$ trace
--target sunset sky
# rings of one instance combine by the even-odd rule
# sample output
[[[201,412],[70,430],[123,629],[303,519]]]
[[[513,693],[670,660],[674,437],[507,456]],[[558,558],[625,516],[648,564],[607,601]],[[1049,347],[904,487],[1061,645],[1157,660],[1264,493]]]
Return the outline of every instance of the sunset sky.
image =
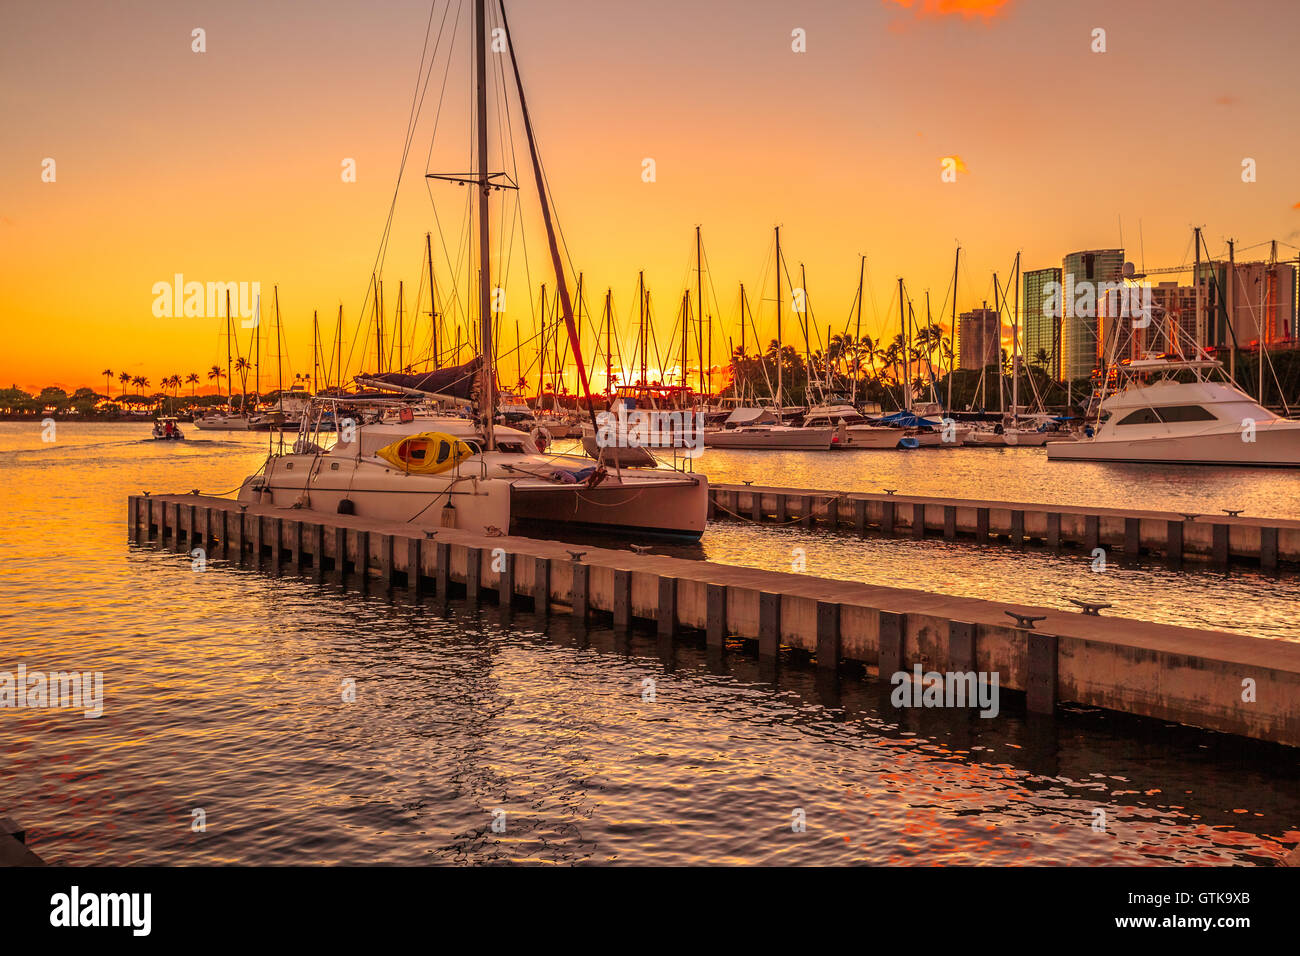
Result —
[[[637,270],[644,268],[664,340],[693,267],[695,225],[701,225],[718,307],[714,362],[738,339],[737,285],[771,299],[771,228],[779,223],[790,271],[803,262],[817,326],[845,327],[863,252],[870,280],[863,331],[894,335],[890,302],[900,273],[919,308],[928,287],[937,310],[947,293],[957,241],[964,251],[958,310],[991,300],[991,272],[1006,278],[1018,249],[1025,269],[1056,265],[1071,250],[1122,246],[1140,267],[1176,266],[1190,259],[1190,227],[1201,224],[1213,253],[1237,238],[1240,260],[1267,257],[1269,238],[1292,260],[1300,243],[1299,6],[1294,0],[1081,0],[512,0],[507,9],[542,154],[572,263],[585,273],[590,308],[613,286],[618,331],[630,353]],[[159,379],[226,363],[221,317],[154,317],[155,282],[260,281],[265,318],[277,284],[293,371],[311,372],[311,310],[319,309],[328,338],[341,302],[351,347],[394,190],[430,12],[428,0],[134,2],[0,1],[0,325],[0,384],[104,387],[103,367]],[[410,310],[428,231],[433,231],[439,284],[448,291],[461,237],[465,190],[422,176],[468,170],[468,0],[463,2],[437,137],[432,135],[446,59],[440,49],[397,199],[383,279],[389,320],[403,279]],[[538,283],[552,280],[522,137],[515,136],[512,167],[521,179],[527,242],[513,242],[502,334],[511,349],[516,321],[531,335]],[[953,184],[940,181],[942,157],[959,157],[965,169]],[[771,302],[758,313],[764,340],[775,335]],[[1242,159],[1257,161],[1257,182],[1242,183]],[[1091,52],[1093,28],[1106,29],[1106,53]],[[206,30],[206,53],[191,51],[193,29]],[[657,181],[642,182],[643,158],[655,159]],[[341,163],[356,160],[356,183],[342,182]],[[806,30],[806,53],[791,50],[794,29]],[[55,160],[55,182],[42,182],[44,159]],[[447,1],[435,3],[435,36]],[[348,371],[361,370],[361,341]],[[803,346],[792,323],[786,340]]]

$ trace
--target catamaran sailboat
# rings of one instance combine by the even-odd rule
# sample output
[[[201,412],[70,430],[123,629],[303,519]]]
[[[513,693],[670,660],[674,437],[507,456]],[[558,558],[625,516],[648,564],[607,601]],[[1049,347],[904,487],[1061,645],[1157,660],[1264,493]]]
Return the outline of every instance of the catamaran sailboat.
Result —
[[[541,454],[530,434],[496,424],[498,396],[493,346],[492,276],[489,199],[504,175],[489,171],[488,123],[488,20],[485,0],[475,0],[473,6],[476,103],[476,154],[471,173],[436,177],[471,185],[476,193],[479,355],[466,365],[419,374],[383,373],[356,377],[357,383],[421,402],[432,400],[474,411],[473,419],[443,414],[423,416],[407,408],[396,422],[348,423],[336,407],[337,441],[327,450],[313,425],[334,402],[317,398],[303,421],[290,454],[269,456],[264,469],[244,480],[238,500],[311,511],[352,514],[425,527],[453,527],[487,533],[520,533],[533,527],[669,534],[698,538],[704,529],[707,511],[707,478],[671,469],[624,469],[615,462]],[[594,425],[594,413],[556,231],[504,7],[500,6],[500,35],[504,37],[518,97],[518,114],[524,125],[561,306],[582,388]]]

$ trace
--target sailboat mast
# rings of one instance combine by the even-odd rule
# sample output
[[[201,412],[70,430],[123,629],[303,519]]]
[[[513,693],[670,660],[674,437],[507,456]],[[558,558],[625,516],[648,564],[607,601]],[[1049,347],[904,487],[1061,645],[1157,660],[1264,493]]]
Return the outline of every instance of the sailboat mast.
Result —
[[[605,302],[606,334],[606,394],[613,395],[612,378],[612,288],[607,287]]]
[[[404,318],[403,314],[404,302],[404,283],[399,279],[399,298],[397,306],[397,334],[398,356],[397,370],[400,372],[404,369],[404,350],[403,345],[404,341],[403,330]]]
[[[434,369],[438,368],[440,363],[438,327],[438,321],[436,313],[436,303],[431,245],[431,233],[426,233],[426,258],[429,277],[430,307],[430,317],[432,332],[432,359]]]
[[[696,305],[699,323],[697,335],[697,346],[701,354],[700,369],[701,397],[704,391],[704,366],[702,354],[703,350],[704,299],[702,293],[702,251],[701,228],[698,224],[695,228],[697,261],[697,290]]]
[[[644,272],[640,270],[638,281],[639,314],[638,319],[638,332],[640,348],[640,384],[645,386],[647,378],[647,347],[645,321],[645,313],[646,295],[644,285]]]
[[[231,342],[233,331],[230,308],[230,292],[227,288],[226,294],[227,358],[227,373],[228,393],[227,410],[232,409],[233,397],[233,381],[232,377]]]
[[[322,354],[321,344],[319,332],[319,326],[318,311],[313,309],[313,374],[312,372],[313,394],[319,387],[319,373]]]
[[[475,172],[479,189],[478,216],[478,245],[481,379],[479,401],[482,424],[487,451],[494,451],[496,447],[494,431],[495,404],[494,363],[491,316],[490,244],[488,145],[487,103],[488,99],[486,57],[488,46],[486,0],[475,0],[475,40],[477,160]]]
[[[681,311],[682,321],[681,386],[686,388],[687,382],[688,344],[688,335],[691,305],[689,289],[684,291]]]
[[[1013,332],[1011,368],[1012,380],[1012,404],[1011,408],[1013,416],[1018,415],[1018,372],[1019,338],[1019,309],[1020,262],[1021,254],[1018,250],[1015,263],[1013,283]]]
[[[776,402],[778,424],[782,423],[783,419],[782,411],[783,407],[783,358],[782,335],[782,316],[781,263],[779,225],[775,229],[775,261],[776,283],[777,329],[777,379]]]
[[[1002,306],[1002,300],[998,278],[996,271],[993,276],[993,288],[995,299],[996,327],[995,350],[995,360],[998,378],[999,413],[1005,413],[1003,393],[1002,355],[1001,342],[1002,316],[1001,312]]]
[[[546,284],[542,282],[540,293],[540,312],[541,332],[538,356],[539,360],[539,378],[538,409],[543,408],[546,379],[546,361],[548,344],[547,339],[546,290]]]
[[[901,275],[898,280],[898,293],[900,312],[900,335],[903,369],[903,383],[902,394],[904,410],[910,410],[911,406],[910,391],[910,364],[908,354],[907,329],[903,281]]]
[[[343,307],[340,302],[336,324],[336,360],[337,378],[335,384],[335,388],[342,390],[343,386],[343,380],[342,371],[343,367],[342,360],[342,339]]]
[[[278,301],[278,284],[273,289],[276,326],[277,387],[277,402],[278,408],[282,413],[283,409],[282,340],[282,326]]]
[[[958,246],[954,257],[954,271],[952,291],[951,321],[949,351],[949,370],[947,388],[947,398],[945,411],[951,412],[952,406],[952,390],[955,373],[957,317],[957,289],[960,246]]]
[[[860,272],[857,299],[854,351],[854,377],[852,387],[852,396],[851,403],[856,409],[856,402],[858,383],[860,376],[860,357],[862,301],[865,269],[865,255],[861,255],[860,260]]]

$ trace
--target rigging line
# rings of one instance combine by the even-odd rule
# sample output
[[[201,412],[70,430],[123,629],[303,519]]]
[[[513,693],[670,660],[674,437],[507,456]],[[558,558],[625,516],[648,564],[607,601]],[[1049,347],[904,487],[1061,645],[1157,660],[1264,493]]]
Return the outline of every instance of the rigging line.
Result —
[[[372,268],[372,276],[366,288],[356,330],[349,348],[347,366],[350,367],[357,343],[357,334],[370,302],[371,285],[382,271],[402,178],[422,106],[445,27],[451,0],[446,5],[433,50],[429,51],[429,38],[438,0],[432,0],[421,55],[402,153],[392,197]],[[430,65],[426,76],[425,61]]]

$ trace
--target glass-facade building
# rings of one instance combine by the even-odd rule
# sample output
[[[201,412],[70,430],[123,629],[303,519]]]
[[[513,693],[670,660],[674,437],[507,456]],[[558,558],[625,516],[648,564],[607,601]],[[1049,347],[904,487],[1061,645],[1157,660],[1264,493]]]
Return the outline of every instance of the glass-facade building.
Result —
[[[998,312],[987,307],[960,314],[958,322],[959,351],[958,358],[958,368],[975,371],[999,363],[1001,354],[1001,327]]]
[[[1041,366],[1053,379],[1060,380],[1061,359],[1060,326],[1062,297],[1060,287],[1062,272],[1061,268],[1048,268],[1025,272],[1023,278],[1023,296],[1022,361],[1026,364]]]
[[[1062,269],[1061,374],[1063,380],[1075,379],[1088,376],[1099,363],[1099,339],[1098,302],[1102,293],[1102,283],[1121,284],[1123,280],[1124,249],[1078,251],[1065,256]]]

